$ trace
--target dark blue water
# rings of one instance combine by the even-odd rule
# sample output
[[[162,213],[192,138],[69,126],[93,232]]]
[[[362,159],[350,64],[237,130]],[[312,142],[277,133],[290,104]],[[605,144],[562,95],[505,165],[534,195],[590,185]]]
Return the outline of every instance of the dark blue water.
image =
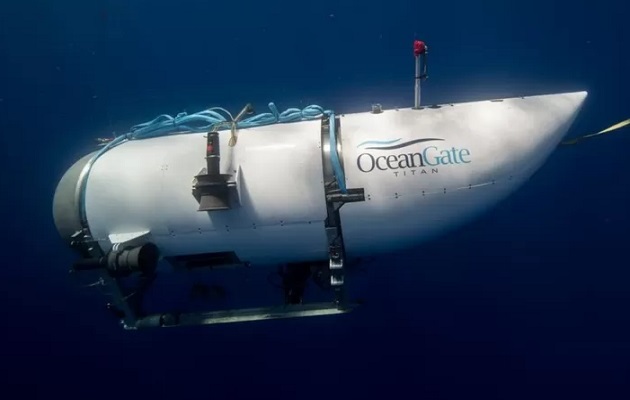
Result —
[[[429,2],[403,1],[238,2],[101,0],[92,2],[2,2],[0,13],[0,128],[2,144],[3,261],[1,272],[2,335],[0,380],[6,398],[200,398],[205,399],[276,398],[360,398],[491,399],[628,398],[630,391],[630,273],[627,258],[630,193],[628,158],[630,133],[621,131],[560,151],[514,196],[474,223],[446,237],[398,255],[367,264],[366,306],[342,318],[279,321],[195,329],[124,332],[103,309],[102,297],[80,290],[66,272],[75,257],[57,237],[51,214],[52,193],[61,174],[78,157],[91,150],[94,138],[125,130],[162,113],[195,112],[212,105],[235,110],[252,101],[261,112],[270,100],[282,109],[315,103],[340,112],[365,111],[374,101],[388,106],[410,106],[413,94],[412,39],[424,39],[430,47],[430,76],[423,95],[428,104],[588,89],[588,100],[570,135],[590,133],[629,117],[630,31],[621,1]]]

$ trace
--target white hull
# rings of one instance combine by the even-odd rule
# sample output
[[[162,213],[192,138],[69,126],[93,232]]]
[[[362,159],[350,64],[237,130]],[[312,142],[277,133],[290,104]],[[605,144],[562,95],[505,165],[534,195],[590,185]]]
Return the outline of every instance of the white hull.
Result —
[[[365,188],[365,201],[343,205],[340,212],[346,252],[349,257],[395,251],[441,235],[495,205],[521,185],[543,164],[567,132],[586,98],[586,92],[580,92],[447,105],[438,108],[387,110],[380,114],[360,113],[340,116],[340,148],[347,188]],[[239,130],[237,146],[228,148],[229,131],[220,132],[222,172],[236,175],[240,205],[224,211],[198,212],[198,201],[191,194],[192,179],[205,165],[205,134],[186,134],[127,142],[104,153],[93,165],[85,191],[85,211],[91,233],[105,252],[110,248],[117,235],[147,232],[163,256],[234,251],[240,260],[260,264],[328,259],[328,243],[324,226],[327,215],[322,171],[323,167],[320,121],[307,121]],[[421,139],[436,139],[389,150],[373,148],[399,145]],[[386,144],[364,144],[371,141],[390,142]]]

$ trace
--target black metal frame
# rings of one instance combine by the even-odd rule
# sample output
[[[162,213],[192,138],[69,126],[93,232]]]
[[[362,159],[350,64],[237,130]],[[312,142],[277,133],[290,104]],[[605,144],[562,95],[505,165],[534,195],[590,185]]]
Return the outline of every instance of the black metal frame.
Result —
[[[329,264],[331,285],[335,291],[335,304],[342,304],[344,300],[343,293],[345,258],[345,246],[343,240],[342,224],[339,210],[345,203],[363,201],[365,200],[364,189],[346,189],[345,193],[342,193],[338,183],[338,179],[345,179],[344,175],[340,177],[335,175],[330,153],[337,150],[341,136],[339,116],[334,118],[336,143],[330,143],[330,116],[325,116],[322,121],[321,131],[322,137],[322,152],[324,183],[327,211],[325,225],[328,241]],[[339,153],[339,158],[342,162],[341,166],[343,172],[343,159]]]
[[[323,173],[327,214],[325,225],[328,242],[330,284],[334,291],[334,299],[330,302],[319,303],[287,304],[275,307],[267,307],[207,312],[183,313],[160,313],[144,316],[141,310],[141,305],[144,291],[148,288],[155,278],[155,272],[132,271],[140,274],[140,284],[126,291],[120,277],[113,273],[104,260],[113,259],[112,253],[131,249],[123,243],[116,245],[105,255],[91,236],[87,227],[75,235],[72,244],[84,257],[73,267],[73,272],[89,269],[97,272],[100,277],[100,282],[110,290],[112,301],[108,306],[120,318],[123,328],[131,330],[152,327],[168,327],[219,324],[263,320],[328,315],[343,313],[353,310],[358,304],[345,302],[343,289],[344,285],[345,249],[343,239],[342,225],[339,210],[345,203],[365,200],[363,189],[346,189],[343,194],[339,188],[338,179],[343,179],[343,163],[340,177],[335,175],[330,152],[337,151],[340,140],[340,117],[334,117],[337,144],[330,145],[330,117],[323,116],[321,126]],[[216,138],[209,138],[213,145],[218,144]],[[209,168],[206,172],[218,174]],[[85,265],[92,266],[86,269]]]

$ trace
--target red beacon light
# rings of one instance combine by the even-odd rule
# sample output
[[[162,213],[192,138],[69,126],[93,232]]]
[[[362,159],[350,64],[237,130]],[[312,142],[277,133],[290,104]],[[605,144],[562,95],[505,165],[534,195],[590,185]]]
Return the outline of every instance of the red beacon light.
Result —
[[[414,56],[417,57],[426,53],[427,48],[426,44],[422,41],[418,40],[414,40]]]

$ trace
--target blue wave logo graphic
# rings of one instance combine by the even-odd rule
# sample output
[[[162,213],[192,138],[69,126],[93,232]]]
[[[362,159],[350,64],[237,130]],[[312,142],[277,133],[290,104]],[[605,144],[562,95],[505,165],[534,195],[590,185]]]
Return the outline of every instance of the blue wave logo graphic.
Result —
[[[366,150],[391,150],[400,149],[414,144],[432,141],[442,141],[445,139],[435,138],[425,138],[421,139],[416,139],[402,143],[394,144],[395,143],[401,140],[401,139],[392,140],[388,141],[369,141],[363,142],[356,147],[361,147],[367,145],[378,145],[376,146],[365,147]]]
[[[361,143],[356,147],[358,148],[362,147],[366,145],[389,145],[397,142],[401,140],[400,138],[398,139],[384,141],[380,141],[376,140],[366,141]]]

